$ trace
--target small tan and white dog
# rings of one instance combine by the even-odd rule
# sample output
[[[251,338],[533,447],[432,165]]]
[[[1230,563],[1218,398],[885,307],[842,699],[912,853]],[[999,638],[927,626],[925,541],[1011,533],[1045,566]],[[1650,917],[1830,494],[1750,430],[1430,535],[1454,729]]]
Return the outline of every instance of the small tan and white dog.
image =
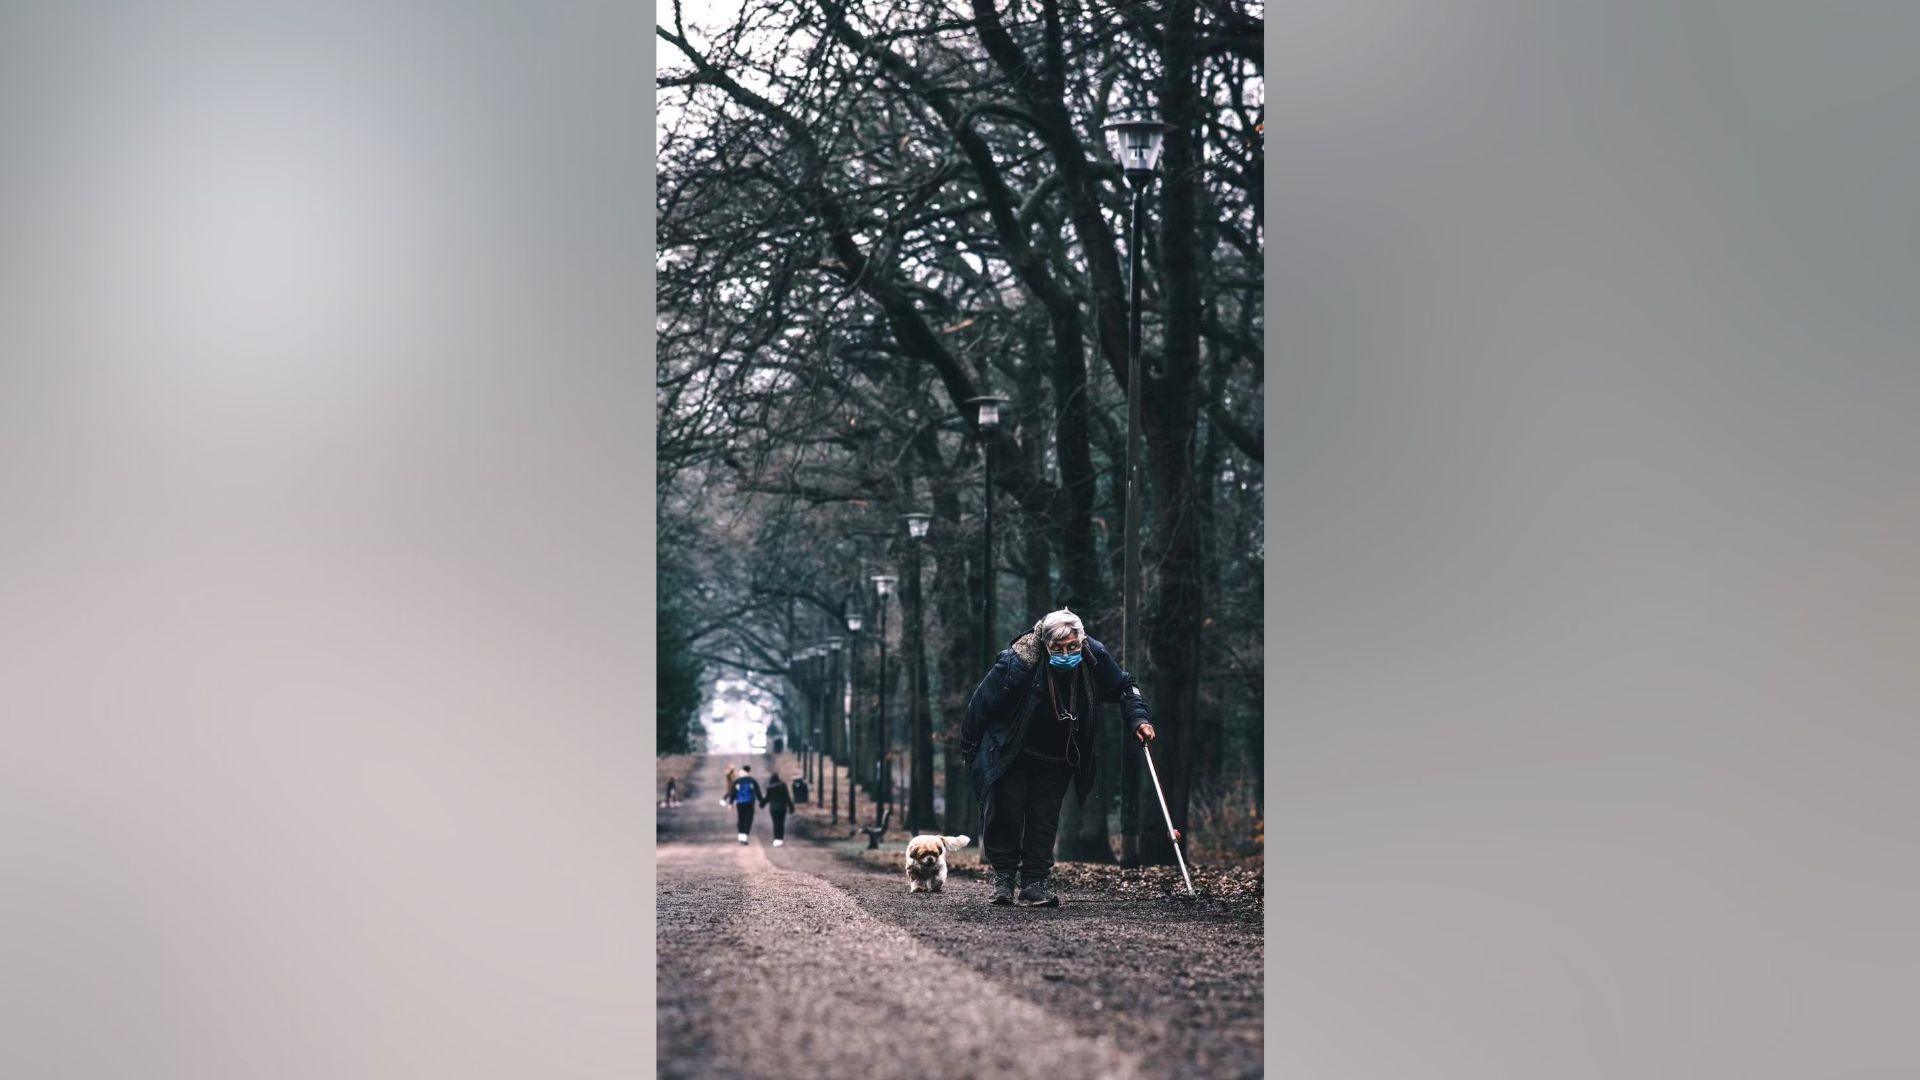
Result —
[[[920,891],[940,892],[948,873],[948,868],[945,856],[947,852],[963,848],[971,841],[969,836],[943,836],[932,834],[923,834],[913,838],[907,845],[905,865],[908,878],[908,892],[912,893]]]

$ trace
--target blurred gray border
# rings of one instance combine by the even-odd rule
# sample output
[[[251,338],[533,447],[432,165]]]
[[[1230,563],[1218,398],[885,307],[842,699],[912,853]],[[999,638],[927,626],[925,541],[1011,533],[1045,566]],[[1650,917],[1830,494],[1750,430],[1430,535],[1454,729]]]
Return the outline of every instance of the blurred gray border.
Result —
[[[1284,492],[1273,481],[1272,442],[1267,442],[1267,461],[1261,461],[1261,476],[1267,485],[1265,574],[1261,582],[1265,611],[1261,665],[1261,699],[1265,713],[1265,737],[1261,741],[1265,754],[1260,768],[1261,804],[1270,820],[1276,805],[1273,784],[1287,732],[1281,711],[1281,660],[1277,635],[1281,612],[1273,565],[1273,538],[1277,537]],[[1261,974],[1261,989],[1267,1008],[1264,1055],[1268,1076],[1283,1076],[1273,1038],[1278,1005],[1273,1000],[1273,983],[1279,968],[1280,923],[1273,907],[1273,884],[1283,871],[1273,860],[1273,829],[1265,830],[1265,923],[1265,969]],[[1273,243],[1265,247],[1265,362],[1265,431],[1270,441],[1282,420],[1274,385],[1283,377],[1281,335],[1273,330],[1273,311],[1280,309],[1273,279]],[[1275,27],[1275,12],[1269,8],[1267,15],[1267,72],[1284,58],[1278,43],[1284,32]],[[1267,168],[1267,222],[1281,199],[1281,170]],[[1273,78],[1267,80],[1267,125],[1264,156],[1273,161]]]
[[[1276,387],[1283,377],[1281,335],[1274,330],[1273,314],[1278,308],[1273,268],[1276,261],[1275,247],[1269,242],[1264,252],[1266,266],[1264,301],[1265,326],[1264,429],[1268,460],[1262,462],[1265,486],[1264,533],[1269,547],[1264,566],[1263,691],[1264,727],[1263,750],[1263,812],[1270,818],[1276,808],[1276,786],[1286,733],[1281,709],[1280,646],[1276,631],[1282,614],[1275,582],[1275,561],[1271,552],[1286,492],[1273,482],[1271,439],[1281,420]],[[1282,940],[1272,892],[1285,870],[1275,861],[1272,828],[1266,828],[1264,924],[1264,983],[1265,1025],[1264,1058],[1268,1076],[1283,1076],[1274,1039],[1278,1007],[1273,991],[1280,964]],[[1279,47],[1284,35],[1284,21],[1269,6],[1265,27],[1268,66],[1282,54]],[[1282,195],[1282,171],[1269,167],[1265,176],[1266,213],[1269,223]],[[1275,79],[1267,78],[1267,135],[1275,112]],[[1263,151],[1271,162],[1273,143],[1268,138]]]
[[[640,294],[637,300],[645,332],[641,354],[646,394],[639,407],[649,436],[644,442],[639,489],[643,492],[645,591],[649,610],[657,609],[657,441],[651,434],[657,430],[657,316],[655,282],[657,267],[657,174],[656,81],[658,40],[650,21],[638,54],[646,73],[646,99],[640,114],[647,130],[645,167],[646,187],[639,200],[643,221],[644,248]],[[640,850],[647,896],[657,896],[656,834],[657,810],[653,794],[657,789],[657,736],[655,651],[651,636],[645,654],[645,690],[638,717],[648,758],[648,795],[642,817]],[[645,965],[646,997],[649,1017],[657,1017],[658,986],[657,979],[658,950],[656,906],[650,903],[643,913],[640,958]],[[657,1023],[644,1024],[642,1047],[649,1068],[657,1068]]]
[[[1268,1061],[1276,1078],[1886,1077],[1920,1075],[1912,1018],[1920,960],[1920,421],[1920,5],[1747,3],[1282,4],[1268,8],[1267,753]]]
[[[0,1076],[281,1077],[643,1077],[653,1066],[651,213],[651,10],[606,0],[252,2],[0,3],[0,846]]]

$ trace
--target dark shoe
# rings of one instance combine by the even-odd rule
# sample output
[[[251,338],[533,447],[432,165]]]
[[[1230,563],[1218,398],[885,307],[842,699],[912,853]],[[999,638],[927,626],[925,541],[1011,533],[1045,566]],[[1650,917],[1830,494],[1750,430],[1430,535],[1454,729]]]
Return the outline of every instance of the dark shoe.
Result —
[[[1059,897],[1051,890],[1049,879],[1044,877],[1027,881],[1020,890],[1017,900],[1018,906],[1029,907],[1058,907],[1060,903]]]
[[[990,904],[1005,906],[1013,904],[1016,884],[1016,876],[1012,873],[1000,873],[995,875],[995,890],[990,900]]]

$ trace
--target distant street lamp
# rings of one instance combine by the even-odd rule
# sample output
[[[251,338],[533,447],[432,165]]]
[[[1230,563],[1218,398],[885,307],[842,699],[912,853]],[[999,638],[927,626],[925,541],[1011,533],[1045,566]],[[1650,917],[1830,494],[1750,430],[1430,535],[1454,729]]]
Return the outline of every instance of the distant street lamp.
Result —
[[[807,745],[810,741],[813,707],[812,678],[808,669],[812,651],[808,647],[792,654],[788,662],[789,678],[799,692],[803,706],[800,711],[803,717],[802,722],[795,726],[800,736],[795,742],[795,748],[800,756],[804,775],[807,760]]]
[[[887,601],[898,579],[895,575],[877,574],[870,577],[876,593],[880,617],[879,643],[880,663],[877,681],[878,703],[875,725],[875,769],[874,773],[876,813],[875,826],[881,826],[881,813],[888,803],[886,774],[888,665],[887,667],[887,626],[889,605]]]
[[[995,582],[993,562],[992,518],[993,498],[992,465],[993,435],[1000,423],[1000,407],[1011,399],[1001,395],[985,394],[968,399],[967,403],[976,406],[976,421],[983,449],[984,490],[983,555],[982,573],[983,595],[982,670],[990,669],[995,655]]]
[[[802,773],[809,787],[817,791],[821,758],[819,740],[826,701],[824,690],[825,675],[824,668],[825,648],[816,644],[806,650],[810,680],[809,706],[810,721],[806,734],[806,754],[802,766]]]
[[[855,760],[852,736],[852,708],[843,709],[843,729],[848,762],[848,816],[850,824],[857,824],[857,798],[854,780],[854,766]],[[849,693],[853,700],[857,701],[854,671],[854,660],[857,654],[858,636],[864,623],[863,617],[858,610],[849,610],[844,618],[851,636],[847,648],[848,677],[847,682]]]
[[[840,636],[830,636],[826,642],[830,664],[827,691],[827,706],[822,712],[823,726],[831,723],[834,710],[838,708],[840,700],[840,657],[844,642]],[[832,815],[830,823],[837,824],[838,808],[837,765],[830,755],[826,764],[830,770],[823,778],[829,789]],[[830,741],[830,732],[823,731],[823,744]]]

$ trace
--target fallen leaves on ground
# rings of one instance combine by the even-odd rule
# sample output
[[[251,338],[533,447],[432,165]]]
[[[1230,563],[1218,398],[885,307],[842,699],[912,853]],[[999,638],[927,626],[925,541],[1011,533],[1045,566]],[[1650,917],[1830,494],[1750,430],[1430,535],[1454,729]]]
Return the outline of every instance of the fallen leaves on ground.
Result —
[[[1094,901],[1172,902],[1194,904],[1235,917],[1261,918],[1264,900],[1264,859],[1256,857],[1214,864],[1189,866],[1196,897],[1189,899],[1178,866],[1126,867],[1088,863],[1064,862],[1055,866],[1053,884],[1069,900]],[[903,873],[904,840],[884,840],[879,850],[864,850],[864,839],[836,843],[837,852],[879,872]],[[988,881],[992,874],[981,862],[978,845],[949,855],[949,880]]]

